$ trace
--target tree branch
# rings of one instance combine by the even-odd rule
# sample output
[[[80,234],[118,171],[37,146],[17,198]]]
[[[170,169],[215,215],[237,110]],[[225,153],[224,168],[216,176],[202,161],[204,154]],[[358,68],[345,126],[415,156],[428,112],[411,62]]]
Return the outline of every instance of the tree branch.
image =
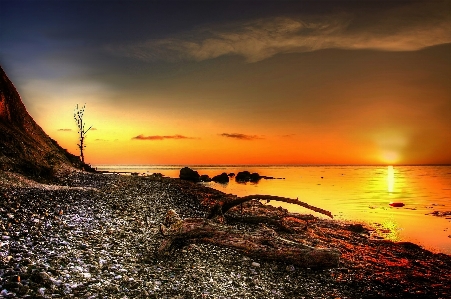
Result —
[[[211,219],[217,216],[220,216],[224,214],[229,210],[234,207],[243,203],[254,199],[271,201],[271,200],[289,203],[291,204],[295,204],[314,211],[328,216],[333,219],[333,216],[331,212],[308,204],[298,200],[299,199],[293,199],[284,197],[268,195],[248,195],[248,196],[233,198],[231,199],[229,198],[219,203],[215,206],[212,209],[209,216],[206,218]]]

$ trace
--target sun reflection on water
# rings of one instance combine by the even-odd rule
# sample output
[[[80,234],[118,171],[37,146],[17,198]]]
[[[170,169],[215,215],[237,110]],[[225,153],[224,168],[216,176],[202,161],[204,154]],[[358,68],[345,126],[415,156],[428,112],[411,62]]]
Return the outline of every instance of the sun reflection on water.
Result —
[[[395,180],[394,171],[394,167],[392,166],[388,166],[387,169],[387,175],[388,191],[389,193],[393,193],[394,191]]]
[[[400,165],[368,166],[324,166],[215,166],[191,167],[201,174],[206,174],[212,177],[223,172],[234,173],[245,170],[283,179],[261,179],[258,184],[237,184],[233,178],[227,185],[212,182],[203,184],[221,191],[239,196],[258,194],[268,194],[298,199],[309,204],[332,212],[335,219],[365,223],[373,227],[376,235],[394,241],[410,241],[421,245],[429,249],[451,254],[450,219],[429,215],[435,211],[450,211],[451,205],[451,166],[404,166]],[[282,207],[293,213],[308,214],[324,218],[328,217],[299,206],[275,201],[271,201],[269,204]],[[147,171],[160,172],[169,177],[178,177],[181,166],[154,166]],[[131,169],[131,171],[144,172],[146,168]],[[402,204],[398,206],[390,206],[390,202]],[[122,168],[106,170],[125,171]]]
[[[399,225],[400,224],[393,220],[387,220],[381,223],[382,228],[379,230],[380,229],[375,230],[377,231],[383,235],[385,239],[387,239],[396,242],[401,240],[400,233],[401,229]]]

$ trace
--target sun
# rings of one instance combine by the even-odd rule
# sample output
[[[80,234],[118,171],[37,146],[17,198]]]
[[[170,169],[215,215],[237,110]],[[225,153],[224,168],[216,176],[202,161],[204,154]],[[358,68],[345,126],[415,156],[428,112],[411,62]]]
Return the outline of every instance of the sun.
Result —
[[[385,163],[390,164],[396,164],[400,159],[400,153],[394,150],[384,150],[382,153],[382,159]]]

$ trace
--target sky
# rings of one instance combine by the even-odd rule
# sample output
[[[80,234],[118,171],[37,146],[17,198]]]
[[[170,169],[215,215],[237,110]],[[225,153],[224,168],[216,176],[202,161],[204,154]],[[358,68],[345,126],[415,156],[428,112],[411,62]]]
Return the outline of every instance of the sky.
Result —
[[[451,1],[107,1],[0,1],[0,64],[15,85],[29,113],[47,134],[72,153],[77,154],[78,133],[73,116],[75,105],[86,106],[84,121],[93,128],[86,134],[85,161],[92,164],[175,164],[180,165],[215,164],[451,164]]]

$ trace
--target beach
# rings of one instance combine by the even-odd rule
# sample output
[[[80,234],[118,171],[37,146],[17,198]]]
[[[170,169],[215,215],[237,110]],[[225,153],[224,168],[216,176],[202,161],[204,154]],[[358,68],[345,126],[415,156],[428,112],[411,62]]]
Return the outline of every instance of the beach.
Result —
[[[242,196],[257,194],[267,194],[299,199],[332,212],[334,219],[357,222],[372,226],[378,226],[381,236],[396,242],[405,241],[415,243],[433,252],[451,254],[451,218],[447,216],[437,217],[435,213],[445,213],[451,210],[451,166],[392,166],[376,165],[372,166],[342,165],[192,165],[192,169],[211,177],[223,173],[237,173],[241,171],[248,171],[275,179],[262,179],[257,182],[238,182],[232,177],[227,183],[203,182],[202,184],[226,193]],[[167,177],[178,178],[180,170],[183,166],[169,165],[98,165],[99,170],[128,172],[149,175],[153,173],[161,173]],[[271,201],[268,205],[281,206],[291,212],[302,213],[311,212],[295,205]],[[402,203],[402,207],[390,207],[391,202]],[[313,212],[314,216],[326,218],[327,216]]]
[[[287,233],[276,231],[282,237],[314,247],[340,250],[341,255],[338,267],[321,269],[307,268],[282,261],[272,261],[254,258],[241,251],[209,244],[185,244],[163,256],[155,254],[164,238],[158,230],[168,210],[173,209],[183,218],[205,218],[210,209],[203,204],[205,198],[220,199],[223,193],[201,185],[176,179],[133,176],[111,175],[74,171],[60,176],[53,182],[38,183],[15,174],[2,172],[0,188],[1,204],[1,235],[0,257],[1,297],[8,298],[265,298],[450,298],[451,259],[449,255],[432,253],[410,242],[394,242],[373,237],[372,228],[353,225],[346,222],[313,217],[303,232]],[[259,224],[235,223],[230,225],[245,234],[258,229]],[[261,202],[248,203],[260,207]]]

